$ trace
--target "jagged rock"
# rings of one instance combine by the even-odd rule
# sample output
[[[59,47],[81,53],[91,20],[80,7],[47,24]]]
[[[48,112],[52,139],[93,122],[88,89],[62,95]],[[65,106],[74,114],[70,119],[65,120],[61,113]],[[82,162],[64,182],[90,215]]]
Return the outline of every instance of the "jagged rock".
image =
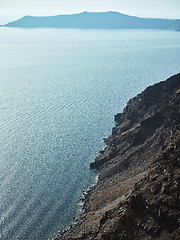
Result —
[[[123,113],[117,113],[114,117],[115,122],[118,124],[120,124],[123,120]]]
[[[115,240],[119,239],[126,240],[158,240],[176,240],[180,239],[180,147],[180,73],[164,81],[149,87],[139,95],[129,101],[122,114],[116,116],[118,124],[113,129],[112,134],[106,139],[107,147],[100,154],[91,165],[91,168],[96,168],[99,172],[99,180],[97,185],[87,194],[85,204],[86,215],[78,224],[63,234],[57,239],[68,240],[72,239],[87,240],[91,239],[96,240]]]

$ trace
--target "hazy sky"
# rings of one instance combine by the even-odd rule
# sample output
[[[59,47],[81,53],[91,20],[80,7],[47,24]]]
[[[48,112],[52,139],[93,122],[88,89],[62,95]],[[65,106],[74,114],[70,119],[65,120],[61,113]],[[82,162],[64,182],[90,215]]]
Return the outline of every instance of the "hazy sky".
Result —
[[[150,17],[173,18],[180,18],[180,0],[0,0],[0,24],[4,21],[10,20],[16,18],[26,15],[47,15],[68,14],[80,12],[85,11],[91,11],[95,12],[100,11],[116,11],[127,14],[136,16],[145,17]]]

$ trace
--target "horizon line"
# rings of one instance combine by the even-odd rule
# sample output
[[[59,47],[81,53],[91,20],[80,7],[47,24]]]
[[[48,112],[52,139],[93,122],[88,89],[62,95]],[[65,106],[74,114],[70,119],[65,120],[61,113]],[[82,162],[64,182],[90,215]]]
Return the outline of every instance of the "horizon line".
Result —
[[[0,27],[5,27],[10,24],[20,20],[27,17],[36,18],[50,18],[64,16],[74,16],[84,14],[109,14],[107,13],[117,14],[129,17],[131,17],[139,19],[155,20],[178,21],[180,20],[180,18],[170,18],[152,17],[142,17],[134,15],[131,15],[120,12],[114,10],[110,10],[108,11],[85,11],[73,13],[69,13],[48,15],[28,15],[30,14],[19,16],[19,17],[6,22],[7,23],[0,24]]]

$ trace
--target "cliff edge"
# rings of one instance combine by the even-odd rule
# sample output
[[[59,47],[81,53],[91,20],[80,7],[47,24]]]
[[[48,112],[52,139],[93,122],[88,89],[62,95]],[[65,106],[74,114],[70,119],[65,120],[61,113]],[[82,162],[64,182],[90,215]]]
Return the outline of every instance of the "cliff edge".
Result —
[[[121,114],[117,114],[115,118],[118,123],[113,129],[111,135],[105,140],[107,144],[104,150],[100,151],[100,154],[91,165],[90,167],[99,171],[99,177],[97,185],[91,189],[85,200],[85,215],[78,224],[71,226],[68,230],[58,233],[54,239],[59,240],[77,239],[82,240],[88,239],[99,240],[132,240],[136,239],[149,240],[151,239],[176,240],[180,239],[180,150],[180,74],[177,74],[164,81],[149,87],[140,94],[129,101],[126,107]]]

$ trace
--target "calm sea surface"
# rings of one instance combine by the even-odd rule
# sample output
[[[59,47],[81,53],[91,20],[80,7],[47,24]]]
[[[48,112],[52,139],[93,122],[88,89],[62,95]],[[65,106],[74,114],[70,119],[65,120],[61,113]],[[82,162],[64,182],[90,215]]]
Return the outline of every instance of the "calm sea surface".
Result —
[[[16,29],[0,28],[0,192],[0,239],[7,240],[46,240],[54,234],[57,230],[61,229],[71,222],[73,218],[77,216],[77,206],[83,190],[87,189],[95,180],[96,174],[89,169],[89,165],[103,145],[102,139],[110,134],[114,124],[113,117],[124,108],[128,99],[139,93],[148,86],[160,81],[180,71],[180,33],[173,31],[143,30],[84,30],[42,29]]]

